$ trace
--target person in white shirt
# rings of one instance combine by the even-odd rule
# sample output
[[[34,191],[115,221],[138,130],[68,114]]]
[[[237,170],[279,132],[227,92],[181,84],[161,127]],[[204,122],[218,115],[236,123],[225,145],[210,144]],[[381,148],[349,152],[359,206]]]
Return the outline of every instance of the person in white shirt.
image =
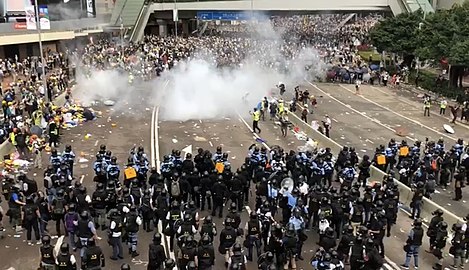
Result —
[[[361,84],[361,82],[358,78],[355,83],[355,87],[356,91],[355,94],[359,95],[360,93],[360,89],[359,91]]]
[[[332,124],[331,120],[328,115],[325,115],[325,118],[323,122],[322,120],[324,128],[324,132],[325,136],[329,138],[330,136],[329,132],[331,128],[331,122]]]

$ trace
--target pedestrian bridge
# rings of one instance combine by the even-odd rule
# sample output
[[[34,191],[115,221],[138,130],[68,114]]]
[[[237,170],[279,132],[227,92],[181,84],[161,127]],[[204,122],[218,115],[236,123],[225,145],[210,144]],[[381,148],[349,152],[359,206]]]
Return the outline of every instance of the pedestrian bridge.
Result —
[[[116,0],[110,24],[117,26],[121,25],[131,29],[131,39],[134,41],[139,40],[143,35],[143,31],[151,14],[156,12],[165,13],[171,12],[176,10],[184,12],[189,11],[269,11],[292,12],[345,12],[390,11],[395,15],[402,13],[412,12],[421,9],[426,13],[434,11],[428,0],[324,0],[227,0],[223,1],[211,0],[152,0],[155,2],[144,0]]]
[[[406,0],[349,0],[345,1],[341,0],[240,0],[218,1],[182,1],[164,0],[159,3],[154,3],[150,5],[150,9],[156,11],[163,11],[176,9],[181,10],[216,10],[245,11],[249,10],[270,11],[380,11],[391,10],[394,14],[398,14],[407,11],[406,6]]]

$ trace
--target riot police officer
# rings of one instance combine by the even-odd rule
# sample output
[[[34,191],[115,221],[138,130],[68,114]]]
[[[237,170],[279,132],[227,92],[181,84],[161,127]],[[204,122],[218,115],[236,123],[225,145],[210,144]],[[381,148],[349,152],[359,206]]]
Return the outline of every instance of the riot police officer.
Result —
[[[220,236],[220,244],[218,250],[225,258],[225,265],[228,266],[229,254],[230,256],[229,251],[231,247],[235,244],[238,234],[237,230],[232,227],[232,221],[230,218],[226,218],[225,221],[225,228],[221,231]]]
[[[161,239],[162,237],[160,233],[155,233],[153,237],[153,241],[149,246],[149,254],[148,256],[149,260],[147,270],[161,270],[163,269],[163,265],[166,259],[166,254],[164,250],[164,248],[161,244]]]
[[[88,240],[93,237],[97,238],[96,234],[96,230],[93,223],[90,219],[89,215],[87,211],[83,211],[80,215],[80,217],[78,221],[77,230],[77,235],[79,239],[79,247],[81,248],[80,253],[80,257],[83,258],[85,251],[87,247]]]
[[[196,242],[191,234],[185,238],[185,240],[184,244],[181,248],[180,254],[180,258],[178,262],[178,265],[179,269],[184,269],[188,266],[189,262],[196,261],[197,259],[197,252],[195,244]]]
[[[54,246],[50,244],[51,239],[49,235],[44,235],[42,238],[42,246],[40,247],[41,259],[40,265],[40,269],[45,270],[55,270],[55,261],[54,250]]]
[[[248,250],[248,254],[247,259],[250,261],[254,260],[253,259],[253,248],[255,245],[258,258],[260,256],[260,252],[261,244],[260,238],[262,231],[261,232],[262,225],[258,218],[257,213],[255,212],[251,212],[250,215],[250,219],[246,224],[247,237],[246,238]]]
[[[74,255],[70,253],[69,249],[69,245],[67,243],[63,243],[60,247],[60,251],[56,259],[56,262],[57,270],[77,270],[76,260]]]
[[[200,270],[211,270],[214,265],[215,261],[215,254],[213,245],[212,240],[208,234],[204,234],[201,238],[198,249],[197,250],[198,266]]]
[[[138,251],[137,253],[138,235],[139,227],[142,223],[142,219],[141,218],[138,214],[137,209],[135,206],[131,206],[129,212],[125,218],[124,222],[126,225],[126,230],[128,238],[128,242],[129,252],[133,258],[139,255]]]
[[[82,259],[82,269],[85,270],[101,270],[104,266],[105,268],[105,260],[104,255],[100,247],[96,245],[95,239],[93,238],[89,238],[87,244],[88,246]]]
[[[106,200],[108,195],[107,194],[104,188],[104,184],[102,183],[98,183],[97,185],[97,189],[92,195],[92,206],[95,212],[94,219],[95,224],[97,229],[102,228],[102,230],[104,230],[108,227],[105,225],[106,209]]]
[[[123,259],[122,235],[123,229],[123,221],[122,214],[116,209],[112,210],[111,209],[110,217],[111,223],[110,221],[109,236],[109,243],[112,247],[113,252],[111,258],[113,260],[117,260],[118,258]]]

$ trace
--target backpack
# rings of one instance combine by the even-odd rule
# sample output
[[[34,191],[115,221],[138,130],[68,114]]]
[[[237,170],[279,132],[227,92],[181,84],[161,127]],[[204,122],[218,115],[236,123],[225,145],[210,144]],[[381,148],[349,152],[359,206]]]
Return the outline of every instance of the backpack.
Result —
[[[171,190],[171,195],[177,197],[179,197],[181,192],[180,193],[180,188],[179,181],[172,181],[171,183],[170,192]]]
[[[56,202],[53,212],[56,215],[63,215],[65,211],[64,208],[64,199],[57,199]]]
[[[74,232],[75,226],[74,221],[77,221],[78,219],[78,214],[74,212],[72,213],[67,213],[65,217],[65,225],[68,232]]]
[[[34,209],[35,210],[31,205],[27,207],[25,207],[25,216],[27,219],[31,219],[35,214],[35,213]]]

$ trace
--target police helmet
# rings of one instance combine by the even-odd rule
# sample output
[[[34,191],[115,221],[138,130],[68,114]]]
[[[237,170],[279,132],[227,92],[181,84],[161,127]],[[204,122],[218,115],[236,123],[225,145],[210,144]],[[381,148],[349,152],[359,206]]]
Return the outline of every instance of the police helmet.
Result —
[[[104,189],[104,184],[100,182],[98,183],[97,184],[97,190],[101,190]]]
[[[57,156],[58,152],[57,154],[57,149],[52,149],[51,152],[52,156]]]
[[[192,218],[191,214],[187,213],[185,213],[183,217],[184,219],[184,221],[191,221],[192,219]]]
[[[187,266],[187,270],[193,270],[197,269],[196,265],[194,261],[189,261],[191,262],[188,262]]]
[[[440,223],[439,221],[438,227],[443,230],[445,230],[449,227],[448,226],[447,222],[443,221],[441,221]]]
[[[87,244],[89,246],[95,246],[96,245],[96,241],[95,241],[94,237],[92,237],[88,239]]]
[[[122,264],[120,269],[123,270],[130,270],[131,268],[129,264],[125,263],[123,264]]]
[[[162,237],[160,233],[159,234],[158,232],[154,234],[153,238],[153,242],[158,244],[162,243],[161,242]]]
[[[72,212],[76,211],[76,205],[74,203],[70,203],[70,205],[68,207],[69,211],[73,211]]]
[[[176,264],[174,260],[172,258],[168,258],[167,260],[166,258],[165,264],[164,262],[165,268],[170,269],[174,268]]]
[[[206,218],[205,216],[204,223],[209,224],[213,222],[212,217],[213,216],[208,215]]]
[[[106,151],[106,145],[102,144],[100,146],[100,151]]]
[[[274,254],[272,252],[268,251],[266,254],[266,258],[268,261],[272,261],[274,258]]]
[[[48,235],[44,235],[41,240],[43,245],[50,245],[51,239],[52,238]]]
[[[80,217],[83,219],[87,220],[89,218],[89,214],[88,211],[84,210],[86,211],[81,212]]]
[[[233,246],[233,252],[240,252],[241,250],[242,249],[240,244],[239,243],[235,243]]]
[[[201,238],[201,240],[200,240],[202,245],[206,245],[210,244],[211,240],[210,236],[208,234],[204,234]]]
[[[116,156],[112,156],[111,158],[111,162],[113,163],[117,163],[117,157]]]
[[[420,219],[415,219],[413,223],[413,226],[417,227],[421,227],[422,225],[422,220]]]
[[[69,247],[68,243],[62,243],[60,247],[60,252],[63,253],[68,253],[69,251]]]

